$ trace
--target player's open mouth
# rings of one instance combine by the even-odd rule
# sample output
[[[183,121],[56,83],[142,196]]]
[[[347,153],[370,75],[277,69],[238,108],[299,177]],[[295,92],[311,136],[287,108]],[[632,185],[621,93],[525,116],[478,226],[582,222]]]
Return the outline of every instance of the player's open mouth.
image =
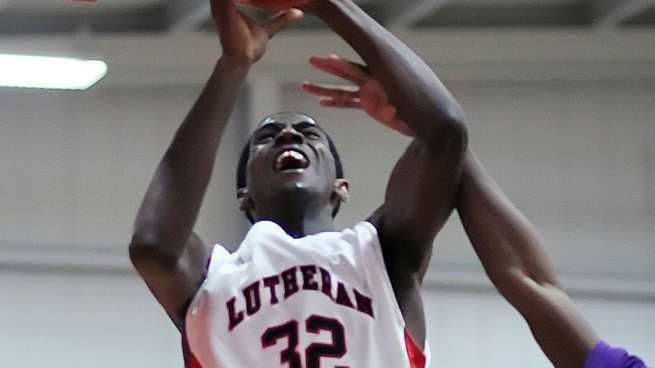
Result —
[[[309,166],[309,161],[305,155],[302,151],[288,149],[281,152],[277,157],[274,163],[274,169],[276,172],[291,171],[301,171],[305,169]]]

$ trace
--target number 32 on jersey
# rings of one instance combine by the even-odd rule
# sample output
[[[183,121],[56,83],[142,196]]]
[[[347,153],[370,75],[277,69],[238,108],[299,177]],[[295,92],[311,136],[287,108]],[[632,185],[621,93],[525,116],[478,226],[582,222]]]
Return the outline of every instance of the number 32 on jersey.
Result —
[[[313,315],[305,320],[304,327],[306,333],[317,335],[324,331],[331,333],[331,343],[312,343],[304,349],[305,368],[329,368],[327,367],[321,367],[321,358],[342,358],[347,352],[344,330],[343,326],[338,320],[317,315]],[[299,322],[295,320],[291,320],[287,322],[267,329],[261,337],[262,348],[266,349],[278,344],[279,340],[287,339],[287,347],[280,354],[280,363],[290,368],[303,368],[303,355],[298,351],[300,327]],[[336,368],[349,368],[344,366],[337,366]]]

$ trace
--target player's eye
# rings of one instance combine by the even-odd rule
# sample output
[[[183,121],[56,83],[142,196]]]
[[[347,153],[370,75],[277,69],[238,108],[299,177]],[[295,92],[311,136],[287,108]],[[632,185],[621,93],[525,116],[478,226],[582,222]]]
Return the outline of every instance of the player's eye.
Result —
[[[257,135],[256,140],[257,143],[259,144],[263,144],[268,143],[274,139],[274,135],[273,133],[269,131],[270,132],[263,132]]]
[[[306,137],[310,139],[317,140],[321,138],[320,134],[318,132],[311,130],[307,130],[303,132]]]

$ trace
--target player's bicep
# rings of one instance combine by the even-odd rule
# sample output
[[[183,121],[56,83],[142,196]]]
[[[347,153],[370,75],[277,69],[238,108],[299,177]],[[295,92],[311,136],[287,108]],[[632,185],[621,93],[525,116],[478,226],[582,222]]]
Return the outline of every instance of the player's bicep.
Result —
[[[148,247],[131,247],[130,256],[135,267],[155,297],[165,310],[178,329],[182,329],[187,307],[199,288],[206,274],[206,267],[210,254],[209,249],[196,234],[192,233],[187,241],[182,255],[176,259],[167,259]]]
[[[394,168],[389,180],[385,197],[385,203],[379,211],[381,240],[384,248],[395,247],[394,254],[406,256],[407,265],[411,271],[420,272],[429,261],[434,237],[447,220],[453,209],[455,196],[458,186],[465,143],[461,136],[444,139],[440,144],[427,144],[417,139],[412,142]]]

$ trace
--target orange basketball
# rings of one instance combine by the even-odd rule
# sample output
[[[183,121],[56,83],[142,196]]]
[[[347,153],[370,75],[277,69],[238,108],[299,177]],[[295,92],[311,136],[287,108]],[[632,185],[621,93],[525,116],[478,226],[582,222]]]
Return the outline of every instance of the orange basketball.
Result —
[[[247,5],[262,8],[269,10],[277,11],[286,9],[305,4],[312,0],[236,0],[240,4]]]

